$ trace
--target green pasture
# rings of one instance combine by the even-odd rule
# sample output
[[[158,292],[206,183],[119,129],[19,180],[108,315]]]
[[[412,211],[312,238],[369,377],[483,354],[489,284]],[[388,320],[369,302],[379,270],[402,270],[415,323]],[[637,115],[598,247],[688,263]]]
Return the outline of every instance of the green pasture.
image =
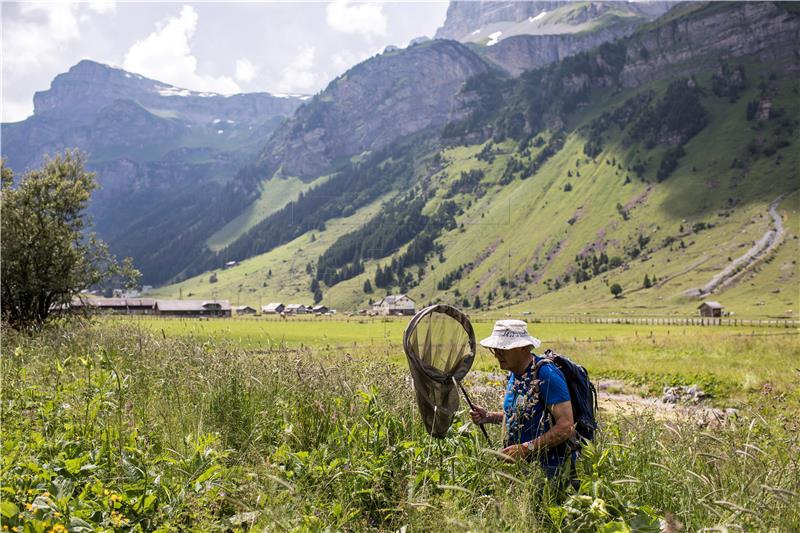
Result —
[[[738,405],[766,387],[789,392],[798,382],[798,373],[791,370],[800,365],[800,335],[795,327],[694,326],[614,324],[538,323],[530,323],[530,332],[543,341],[540,351],[548,347],[572,357],[585,366],[595,377],[622,379],[631,391],[646,395],[658,393],[666,385],[700,385],[721,405]],[[151,317],[104,319],[135,324],[138,328],[169,338],[177,338],[198,343],[227,343],[246,350],[260,352],[291,350],[313,358],[328,358],[349,354],[356,357],[405,365],[401,338],[408,320],[400,318],[351,317],[347,318],[243,318],[207,320]],[[497,366],[489,352],[479,347],[473,369],[483,371],[497,371]],[[476,338],[480,340],[491,332],[494,320],[478,318],[474,323]]]

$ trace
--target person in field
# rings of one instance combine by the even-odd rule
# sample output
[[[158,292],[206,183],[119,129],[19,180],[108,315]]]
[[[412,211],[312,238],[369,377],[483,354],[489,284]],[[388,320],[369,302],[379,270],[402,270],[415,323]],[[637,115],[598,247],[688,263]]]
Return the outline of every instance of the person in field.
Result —
[[[541,358],[532,351],[540,346],[540,341],[529,335],[526,323],[519,320],[501,320],[496,322],[491,335],[480,341],[481,345],[490,350],[497,360],[501,369],[509,371],[508,381],[502,411],[493,412],[476,405],[469,413],[476,424],[494,423],[506,425],[506,439],[502,452],[512,460],[538,460],[549,480],[561,475],[570,476],[576,455],[574,444],[576,434],[570,396],[564,375],[555,364],[539,364],[538,369],[538,379],[535,379],[536,367]]]

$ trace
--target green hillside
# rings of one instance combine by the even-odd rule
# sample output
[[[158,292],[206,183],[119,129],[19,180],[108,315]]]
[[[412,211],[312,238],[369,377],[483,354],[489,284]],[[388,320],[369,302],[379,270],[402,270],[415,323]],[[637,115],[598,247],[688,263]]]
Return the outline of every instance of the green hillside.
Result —
[[[693,316],[701,299],[719,300],[733,317],[800,317],[798,254],[800,191],[800,153],[796,146],[800,117],[798,80],[791,65],[748,57],[726,60],[710,54],[672,65],[653,81],[632,86],[622,83],[623,69],[645,53],[631,53],[645,38],[638,34],[623,42],[616,42],[511,80],[496,72],[470,79],[461,92],[475,107],[467,119],[447,125],[440,139],[430,133],[427,141],[402,140],[389,150],[351,163],[341,204],[359,208],[354,215],[325,222],[311,209],[305,224],[314,229],[218,275],[218,283],[208,284],[209,272],[157,291],[160,296],[216,296],[251,305],[278,300],[312,302],[312,280],[320,284],[323,303],[341,310],[362,309],[388,292],[408,292],[420,305],[441,300],[477,312],[490,310],[510,313]],[[262,231],[280,227],[276,212],[246,234],[265,242],[277,242]],[[739,265],[732,279],[705,295],[697,292],[733,264]],[[401,175],[404,186],[387,189],[385,174]],[[730,6],[712,6],[698,11],[715,17]],[[358,183],[374,183],[369,194],[356,195]],[[612,285],[619,283],[622,293],[613,297]],[[753,261],[744,258],[755,244]],[[295,201],[282,209],[301,208]]]

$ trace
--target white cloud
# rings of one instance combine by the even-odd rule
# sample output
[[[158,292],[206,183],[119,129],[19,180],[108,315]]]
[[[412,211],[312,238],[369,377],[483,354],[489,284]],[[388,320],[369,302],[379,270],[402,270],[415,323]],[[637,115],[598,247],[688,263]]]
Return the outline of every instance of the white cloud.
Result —
[[[248,82],[253,80],[256,73],[254,65],[246,58],[236,59],[236,70],[235,77],[238,81],[243,82]]]
[[[301,48],[289,64],[281,70],[281,78],[278,84],[278,92],[283,93],[302,93],[316,90],[322,81],[322,77],[319,73],[314,71],[315,54],[316,50],[315,47],[309,46]]]
[[[81,37],[77,15],[78,7],[75,3],[22,3],[19,8],[20,18],[12,23],[4,24],[3,47],[3,68],[27,72],[34,70],[47,63],[61,45],[67,42]]]
[[[114,13],[116,9],[116,2],[113,0],[89,0],[87,5],[91,10],[101,14]]]
[[[0,121],[4,123],[9,122],[17,122],[25,119],[33,114],[33,104],[32,99],[25,101],[12,101],[5,98],[0,109],[2,112],[0,117]]]
[[[374,3],[354,3],[347,0],[335,0],[327,5],[326,9],[327,21],[330,26],[340,32],[351,34],[358,34],[368,36],[373,35],[382,36],[386,34],[387,22],[382,10],[384,6]]]
[[[225,76],[216,77],[197,73],[197,59],[191,52],[190,42],[195,32],[198,20],[198,13],[190,6],[184,5],[178,17],[171,17],[156,24],[156,30],[144,39],[136,42],[126,53],[123,64],[125,69],[162,81],[194,90],[217,92],[227,94],[242,92],[235,80]]]

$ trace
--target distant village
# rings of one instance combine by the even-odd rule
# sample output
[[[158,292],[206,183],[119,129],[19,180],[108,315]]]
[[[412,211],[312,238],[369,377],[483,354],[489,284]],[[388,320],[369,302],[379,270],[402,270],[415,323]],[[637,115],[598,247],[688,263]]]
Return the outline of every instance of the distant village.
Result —
[[[323,305],[310,306],[298,303],[285,304],[281,302],[272,302],[261,306],[260,311],[247,305],[231,306],[229,300],[214,299],[210,300],[173,300],[123,296],[107,298],[88,296],[73,300],[70,309],[76,311],[88,311],[112,314],[137,315],[153,315],[175,317],[197,317],[202,318],[265,315],[269,315],[285,317],[303,315],[329,316],[338,314],[336,310]],[[374,316],[404,316],[416,314],[415,300],[404,294],[386,296],[367,309],[359,310],[356,314]]]

